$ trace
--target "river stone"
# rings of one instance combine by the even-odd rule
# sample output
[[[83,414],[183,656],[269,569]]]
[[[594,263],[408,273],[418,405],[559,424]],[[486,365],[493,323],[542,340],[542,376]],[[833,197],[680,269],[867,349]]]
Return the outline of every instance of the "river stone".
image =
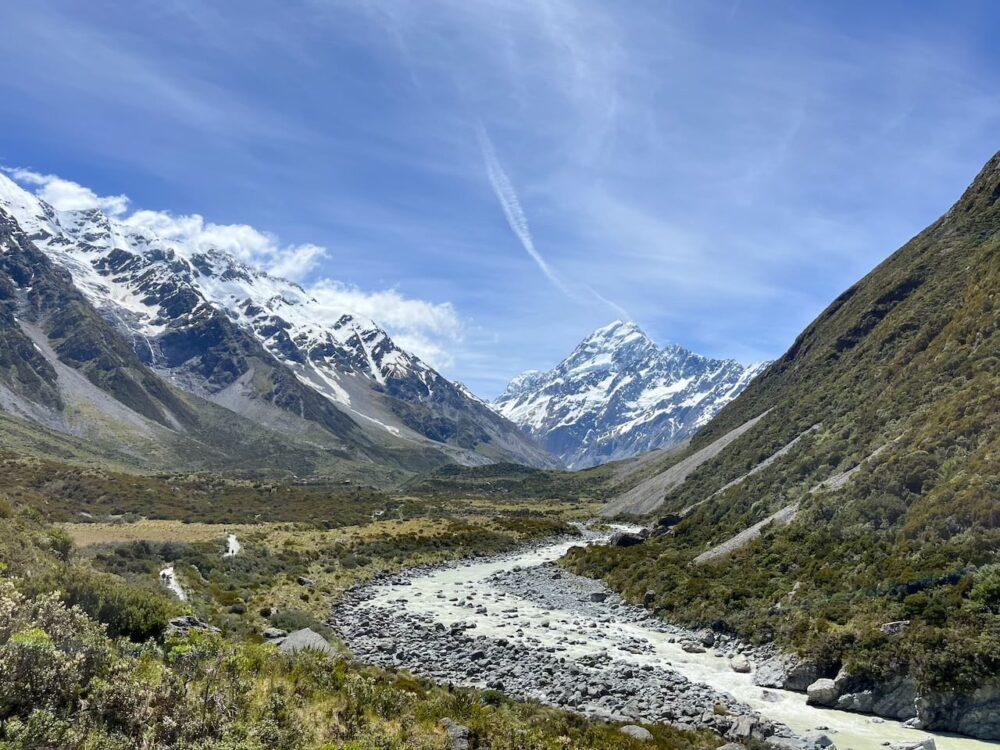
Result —
[[[689,641],[685,641],[681,647],[685,652],[697,654],[698,653],[705,653],[706,649],[702,646],[700,644]]]
[[[890,750],[936,750],[936,744],[934,738],[928,738],[918,741],[908,741],[893,743],[889,745]]]
[[[641,742],[648,742],[653,740],[653,736],[649,731],[642,727],[634,725],[627,725],[618,729],[621,733],[631,737]]]
[[[838,696],[838,690],[834,680],[826,678],[822,678],[815,681],[808,686],[807,691],[808,698],[807,703],[811,705],[828,706],[832,706],[836,703]]]
[[[698,640],[706,647],[710,647],[714,645],[716,641],[716,634],[710,629],[706,628],[699,631],[697,635]]]

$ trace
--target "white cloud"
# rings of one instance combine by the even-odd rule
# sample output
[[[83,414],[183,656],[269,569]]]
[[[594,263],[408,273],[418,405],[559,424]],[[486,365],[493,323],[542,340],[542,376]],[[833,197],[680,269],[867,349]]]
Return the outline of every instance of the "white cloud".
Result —
[[[309,283],[309,277],[328,252],[325,247],[311,243],[283,245],[276,235],[245,224],[215,224],[198,214],[176,215],[165,211],[145,210],[128,211],[130,201],[126,195],[99,196],[90,189],[73,181],[24,169],[5,169],[11,176],[59,211],[98,209],[125,225],[142,228],[164,239],[204,251],[219,250],[229,253],[244,263],[264,270],[273,275],[304,283],[304,288],[318,303],[317,318],[331,324],[347,313],[373,320],[388,331],[398,345],[435,367],[451,367],[454,363],[454,350],[463,338],[463,323],[453,305],[410,298],[393,289],[369,291],[327,277]]]
[[[22,183],[33,186],[37,195],[58,210],[78,210],[99,209],[111,216],[119,217],[128,210],[129,200],[125,195],[107,196],[99,196],[90,189],[71,181],[52,175],[43,174],[27,169],[15,168],[7,170],[12,177]]]
[[[299,281],[307,277],[317,264],[327,253],[325,248],[311,243],[283,246],[274,234],[262,231],[245,224],[217,224],[206,221],[200,214],[176,215],[162,211],[139,210],[124,218],[124,223],[147,229],[162,238],[195,247],[203,251],[214,249],[228,252],[245,263],[259,267],[275,275]]]
[[[308,291],[317,302],[324,317],[332,323],[346,311],[375,320],[389,331],[398,345],[436,367],[451,367],[454,363],[453,351],[463,336],[463,323],[454,307],[449,303],[435,303],[407,297],[394,289],[371,292],[332,279],[322,279],[309,287]]]

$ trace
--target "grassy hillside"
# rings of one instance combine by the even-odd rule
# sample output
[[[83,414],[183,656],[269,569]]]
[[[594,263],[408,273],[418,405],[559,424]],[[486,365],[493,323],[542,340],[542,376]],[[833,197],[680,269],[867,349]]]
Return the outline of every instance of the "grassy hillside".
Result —
[[[692,509],[672,533],[631,549],[579,551],[570,562],[574,569],[603,577],[638,600],[647,589],[657,591],[657,612],[671,620],[732,630],[755,640],[775,640],[816,658],[831,676],[841,666],[876,676],[909,673],[926,686],[963,689],[994,679],[1000,669],[1000,381],[1000,158],[998,154],[951,210],[840,296],[796,339],[789,351],[699,433],[686,450],[642,468],[643,477],[665,469],[752,418],[771,410],[756,426],[666,494],[661,512]],[[703,565],[687,564],[697,555],[795,502],[801,510],[789,526],[772,526],[748,546]],[[725,488],[816,424],[785,456],[742,481]],[[879,624],[905,618],[913,624],[898,636],[881,633]],[[839,490],[821,483],[856,468]]]

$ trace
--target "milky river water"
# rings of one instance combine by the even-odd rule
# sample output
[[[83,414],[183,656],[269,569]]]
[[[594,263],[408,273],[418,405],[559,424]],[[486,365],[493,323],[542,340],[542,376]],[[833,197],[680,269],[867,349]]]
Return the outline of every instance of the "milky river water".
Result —
[[[651,664],[675,670],[691,680],[728,693],[767,718],[784,723],[801,735],[815,733],[818,727],[831,738],[840,750],[875,750],[890,742],[913,741],[932,736],[940,750],[998,750],[1000,744],[915,730],[895,722],[858,714],[807,706],[805,694],[753,686],[751,674],[738,674],[729,667],[728,660],[712,653],[693,654],[683,651],[679,643],[669,643],[670,635],[637,623],[601,622],[580,612],[546,609],[493,585],[488,580],[492,575],[515,567],[528,568],[559,559],[575,542],[558,542],[515,555],[440,568],[412,578],[403,598],[401,589],[387,583],[376,587],[373,598],[360,606],[407,608],[411,613],[427,615],[444,624],[475,621],[477,635],[523,643],[527,638],[536,638],[545,646],[560,644],[568,649],[560,654],[568,659],[605,652],[612,656],[610,671],[629,665]],[[650,644],[646,654],[620,648],[630,636]],[[467,606],[469,595],[476,604],[487,606],[487,614],[473,614]],[[551,571],[539,570],[539,576],[547,578]],[[516,616],[503,612],[516,606]],[[545,702],[545,694],[531,696]],[[458,683],[467,682],[462,676],[455,676]]]

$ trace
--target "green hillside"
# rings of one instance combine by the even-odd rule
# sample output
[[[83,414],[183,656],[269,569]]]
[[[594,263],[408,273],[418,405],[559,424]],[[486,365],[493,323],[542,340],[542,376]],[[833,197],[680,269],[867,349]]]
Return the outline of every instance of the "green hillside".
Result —
[[[758,641],[775,640],[818,661],[822,671],[832,677],[841,666],[875,681],[910,674],[923,688],[965,691],[993,680],[1000,671],[1000,201],[1000,154],[994,156],[955,206],[837,299],[800,335],[786,353],[699,433],[688,448],[630,476],[631,484],[665,470],[753,418],[768,412],[758,424],[667,492],[658,513],[690,511],[671,532],[629,549],[581,549],[569,561],[574,569],[603,577],[638,601],[648,589],[656,592],[657,613],[670,620],[730,630]],[[692,559],[776,512],[797,504],[799,513],[789,525],[772,524],[746,546],[695,566]],[[770,465],[736,482],[799,435],[802,439]],[[902,634],[884,635],[879,625],[893,620],[912,620]]]

